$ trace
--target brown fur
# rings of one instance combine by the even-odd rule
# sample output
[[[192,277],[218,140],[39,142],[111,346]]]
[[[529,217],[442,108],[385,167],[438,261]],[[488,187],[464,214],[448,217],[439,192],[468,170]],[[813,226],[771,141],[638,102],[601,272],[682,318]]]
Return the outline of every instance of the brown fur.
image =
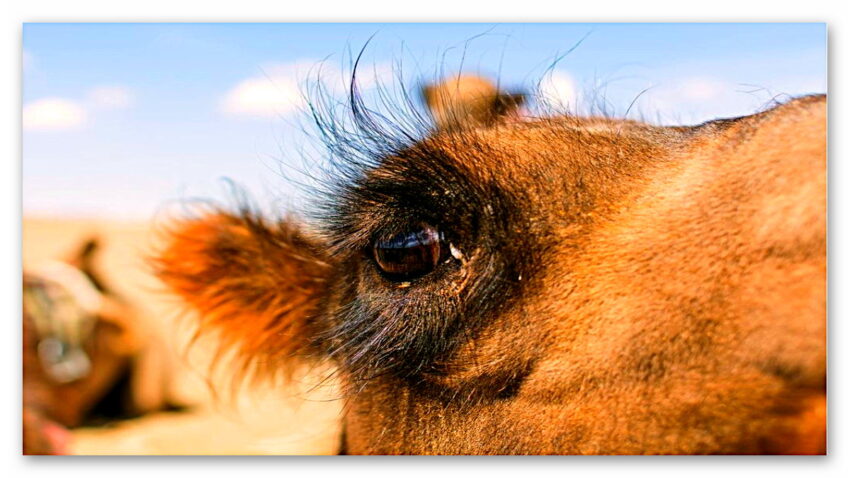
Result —
[[[335,360],[348,387],[343,451],[358,454],[582,454],[825,453],[826,409],[826,99],[822,96],[800,98],[760,114],[690,127],[667,128],[605,118],[553,117],[504,122],[467,118],[459,132],[455,124],[381,160],[340,193],[321,233],[307,234],[291,218],[270,226],[248,213],[220,213],[185,224],[159,259],[162,278],[202,314],[201,332],[214,331],[248,363],[256,359],[264,371],[289,368],[287,358],[296,355]],[[464,257],[403,286],[381,277],[367,253],[375,232],[404,223],[410,216],[446,226]]]
[[[318,299],[325,287],[328,266],[322,260],[322,251],[314,248],[310,241],[287,220],[272,226],[250,212],[235,216],[221,212],[187,222],[175,236],[177,240],[159,256],[160,275],[171,287],[181,292],[190,304],[200,312],[201,329],[221,330],[222,347],[237,349],[237,359],[245,373],[257,373],[262,377],[278,372],[287,372],[289,368],[281,369],[278,364],[310,354],[310,339],[316,334],[308,319],[316,313]]]
[[[145,364],[158,352],[155,344],[145,344],[137,324],[138,315],[132,306],[108,287],[96,272],[95,261],[96,241],[89,241],[80,250],[64,261],[84,272],[103,293],[103,302],[97,314],[94,328],[83,346],[91,362],[91,370],[87,375],[68,383],[57,383],[44,368],[38,354],[39,336],[35,323],[24,306],[23,325],[23,454],[64,454],[70,451],[68,447],[70,438],[67,429],[85,424],[114,387],[127,387],[116,394],[117,403],[109,405],[109,413],[119,413],[113,418],[128,417],[173,406],[168,397],[168,373],[164,370],[153,370]],[[25,272],[24,281],[29,279]]]
[[[423,97],[436,124],[440,129],[447,130],[462,128],[467,124],[474,123],[485,125],[491,125],[517,113],[525,100],[525,95],[518,93],[508,93],[500,92],[497,87],[487,80],[476,76],[461,75],[437,85],[428,85],[423,88]]]

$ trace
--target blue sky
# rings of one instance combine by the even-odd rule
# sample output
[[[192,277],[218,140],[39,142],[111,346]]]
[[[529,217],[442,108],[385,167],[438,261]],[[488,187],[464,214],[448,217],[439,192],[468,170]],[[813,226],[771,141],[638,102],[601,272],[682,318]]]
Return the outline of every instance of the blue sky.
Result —
[[[311,80],[324,81],[334,93],[342,95],[350,51],[359,49],[374,35],[364,55],[364,88],[393,83],[393,69],[400,63],[407,82],[434,77],[438,70],[478,72],[499,77],[502,84],[517,88],[534,89],[541,79],[539,94],[578,113],[587,113],[592,93],[605,97],[608,111],[667,124],[688,123],[755,112],[775,97],[826,92],[826,26],[820,24],[137,24],[25,24],[23,42],[23,206],[25,215],[146,219],[163,206],[188,197],[226,197],[225,177],[247,187],[261,204],[298,206],[302,194],[280,174],[298,176],[292,168],[303,163],[302,149],[316,149],[312,139],[301,130],[303,101],[298,89]],[[584,38],[582,44],[550,69],[553,60]]]

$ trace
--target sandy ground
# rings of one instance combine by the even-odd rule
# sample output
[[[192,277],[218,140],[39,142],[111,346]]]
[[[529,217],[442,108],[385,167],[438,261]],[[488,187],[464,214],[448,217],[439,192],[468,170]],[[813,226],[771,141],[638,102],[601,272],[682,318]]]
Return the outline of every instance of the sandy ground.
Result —
[[[333,454],[338,446],[340,402],[333,399],[338,391],[332,382],[320,387],[315,387],[323,373],[315,372],[305,375],[295,384],[271,386],[262,389],[244,388],[233,396],[229,386],[231,376],[226,368],[212,377],[207,373],[211,347],[203,343],[191,348],[185,347],[191,330],[181,319],[181,309],[148,272],[144,257],[154,247],[157,236],[149,224],[77,220],[59,220],[40,218],[25,218],[23,224],[23,261],[25,269],[43,260],[63,257],[74,251],[76,246],[92,234],[102,238],[101,269],[109,282],[141,310],[150,339],[163,344],[167,354],[164,365],[173,373],[173,396],[190,406],[187,412],[157,413],[99,428],[75,429],[72,451],[78,454]]]

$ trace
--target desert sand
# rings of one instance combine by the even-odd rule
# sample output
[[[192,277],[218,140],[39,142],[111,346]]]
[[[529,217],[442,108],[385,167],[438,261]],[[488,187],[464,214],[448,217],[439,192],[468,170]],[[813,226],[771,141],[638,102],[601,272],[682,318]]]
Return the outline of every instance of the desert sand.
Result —
[[[225,366],[213,374],[208,373],[212,346],[202,342],[188,348],[188,341],[192,331],[191,320],[177,301],[167,293],[150,273],[145,258],[153,249],[159,236],[154,225],[147,223],[26,217],[23,222],[23,268],[30,267],[44,260],[61,258],[71,254],[82,241],[95,234],[102,242],[100,265],[107,281],[141,310],[148,339],[164,344],[167,352],[163,365],[173,373],[173,395],[182,403],[188,405],[187,411],[151,414],[135,419],[117,422],[101,428],[82,428],[74,430],[71,448],[73,454],[100,455],[328,454],[336,453],[340,429],[339,418],[341,406],[336,388],[332,380],[316,386],[328,371],[317,370],[305,374],[294,383],[269,385],[263,388],[242,386],[236,393],[230,393],[234,373]]]

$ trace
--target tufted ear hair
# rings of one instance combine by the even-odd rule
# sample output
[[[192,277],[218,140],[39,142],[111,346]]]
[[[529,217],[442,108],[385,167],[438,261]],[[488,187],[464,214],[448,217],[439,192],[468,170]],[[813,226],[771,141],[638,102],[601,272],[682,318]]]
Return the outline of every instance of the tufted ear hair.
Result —
[[[519,113],[519,109],[525,102],[525,94],[516,92],[502,92],[490,81],[478,76],[462,75],[422,87],[422,95],[438,130],[452,130],[466,127],[487,126]]]
[[[256,214],[244,211],[237,214],[218,212],[181,223],[168,234],[167,245],[154,259],[157,276],[199,314],[198,336],[217,334],[220,346],[220,355],[231,351],[244,374],[256,378],[291,372],[296,361],[318,355],[312,342],[317,335],[315,320],[320,302],[327,289],[326,279],[330,268],[319,242],[302,231],[294,219],[286,219],[274,224],[267,223]]]

